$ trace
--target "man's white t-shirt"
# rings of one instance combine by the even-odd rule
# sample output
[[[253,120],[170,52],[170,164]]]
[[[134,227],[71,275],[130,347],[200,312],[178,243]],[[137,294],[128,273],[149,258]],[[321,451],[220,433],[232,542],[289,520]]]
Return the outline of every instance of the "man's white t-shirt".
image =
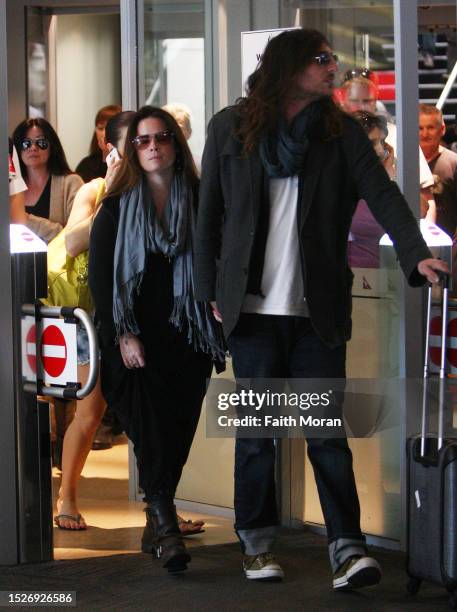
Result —
[[[269,184],[270,206],[269,229],[266,245],[264,265],[261,286],[261,290],[264,296],[247,294],[242,305],[242,312],[274,315],[309,316],[309,312],[304,296],[304,290],[299,247],[297,219],[298,193],[298,176],[270,179]]]

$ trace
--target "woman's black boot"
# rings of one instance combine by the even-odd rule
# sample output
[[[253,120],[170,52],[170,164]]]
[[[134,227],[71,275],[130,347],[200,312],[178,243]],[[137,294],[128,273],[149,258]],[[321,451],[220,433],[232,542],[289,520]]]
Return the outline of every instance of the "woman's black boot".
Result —
[[[149,553],[154,554],[163,561],[163,567],[168,569],[169,572],[179,572],[185,570],[191,558],[185,547],[182,536],[180,532],[172,500],[167,497],[159,497],[148,503],[145,509],[147,518],[147,522],[142,539],[142,551]]]

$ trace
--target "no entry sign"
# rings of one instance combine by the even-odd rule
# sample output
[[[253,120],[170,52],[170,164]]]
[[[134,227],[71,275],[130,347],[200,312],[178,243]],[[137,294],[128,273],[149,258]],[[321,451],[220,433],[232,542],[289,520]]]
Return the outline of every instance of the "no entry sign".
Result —
[[[21,336],[22,358],[22,376],[25,381],[32,382],[36,382],[36,333],[35,318],[31,316],[24,316],[21,321]]]
[[[441,356],[441,341],[442,321],[439,307],[433,307],[432,312],[433,316],[430,323],[430,372],[439,372]],[[450,308],[448,312],[447,338],[446,355],[446,364],[448,373],[452,375],[457,375],[457,310]]]
[[[26,336],[26,355],[27,361],[33,373],[36,374],[36,326],[34,322],[33,324],[29,329]]]
[[[25,380],[35,382],[37,375],[46,384],[66,385],[77,381],[77,352],[76,325],[72,323],[65,323],[63,319],[49,318],[44,318],[35,325],[34,317],[27,316],[22,318],[22,373]]]
[[[67,361],[67,347],[64,334],[56,325],[53,324],[46,327],[41,336],[40,349],[42,365],[47,374],[54,378],[60,376],[65,369]]]

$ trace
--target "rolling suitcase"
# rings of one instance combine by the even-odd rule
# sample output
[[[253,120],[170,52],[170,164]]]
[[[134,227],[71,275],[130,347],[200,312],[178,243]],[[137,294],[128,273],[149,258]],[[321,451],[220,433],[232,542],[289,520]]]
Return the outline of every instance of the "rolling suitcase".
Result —
[[[408,466],[408,522],[407,545],[407,570],[409,577],[408,590],[412,595],[418,592],[422,580],[432,581],[445,587],[450,593],[450,605],[457,610],[457,440],[447,439],[443,435],[444,423],[444,399],[446,375],[445,371],[448,288],[448,276],[443,281],[441,364],[439,373],[438,428],[437,435],[428,434],[428,414],[429,346],[432,290],[430,285],[428,296],[426,343],[424,370],[424,384],[422,404],[422,421],[421,434],[410,439],[407,444]]]

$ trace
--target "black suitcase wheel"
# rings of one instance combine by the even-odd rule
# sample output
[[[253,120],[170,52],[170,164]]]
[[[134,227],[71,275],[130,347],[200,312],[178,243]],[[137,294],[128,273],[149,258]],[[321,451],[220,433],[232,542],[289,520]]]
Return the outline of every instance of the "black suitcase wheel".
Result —
[[[457,610],[457,592],[455,592],[450,596],[449,601],[449,603],[452,609]]]
[[[418,593],[421,584],[421,580],[416,578],[410,578],[407,584],[407,590],[409,594],[414,595]]]

